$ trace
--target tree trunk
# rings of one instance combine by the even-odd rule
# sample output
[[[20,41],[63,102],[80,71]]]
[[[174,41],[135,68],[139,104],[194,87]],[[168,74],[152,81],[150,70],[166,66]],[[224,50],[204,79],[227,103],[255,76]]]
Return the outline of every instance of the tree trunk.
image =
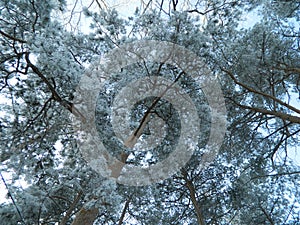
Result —
[[[199,225],[205,225],[204,219],[202,214],[201,209],[197,201],[195,189],[193,184],[191,180],[188,179],[187,174],[184,170],[182,173],[183,175],[183,179],[185,180],[187,188],[188,188],[190,196],[191,199],[194,207],[197,218],[197,221]]]
[[[97,208],[88,209],[88,210],[83,207],[82,207],[80,211],[76,214],[76,217],[74,221],[73,221],[71,225],[93,225],[93,224],[99,213]]]

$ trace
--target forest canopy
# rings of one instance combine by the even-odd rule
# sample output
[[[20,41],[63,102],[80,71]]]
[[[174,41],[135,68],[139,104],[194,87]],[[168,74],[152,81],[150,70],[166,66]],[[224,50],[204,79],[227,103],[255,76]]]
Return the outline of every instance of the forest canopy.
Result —
[[[0,150],[1,192],[7,193],[0,203],[0,223],[9,225],[24,224],[57,224],[61,225],[98,224],[183,224],[215,225],[300,224],[300,162],[299,158],[300,108],[300,2],[296,0],[287,1],[265,0],[246,1],[234,0],[157,0],[137,1],[69,0],[1,0],[0,5]],[[94,108],[85,108],[86,104],[93,104]],[[93,151],[104,147],[106,152]],[[122,181],[122,174],[130,174]]]

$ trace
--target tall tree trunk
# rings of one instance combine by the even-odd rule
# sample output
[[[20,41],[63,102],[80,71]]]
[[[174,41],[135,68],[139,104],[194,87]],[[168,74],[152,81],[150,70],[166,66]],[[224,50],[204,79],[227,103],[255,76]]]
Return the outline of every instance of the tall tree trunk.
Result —
[[[83,206],[78,213],[77,213],[75,218],[71,225],[93,225],[94,222],[98,216],[99,215],[98,208],[85,209],[84,206]],[[127,160],[128,156],[126,153],[122,153],[120,156],[120,161],[115,160],[117,161],[108,167],[111,169],[111,176],[115,178],[118,178],[122,169],[125,164],[126,160]],[[128,200],[125,205],[125,209],[123,211],[122,215],[125,216],[125,212],[124,211],[125,210],[126,211],[129,205],[129,200]],[[123,220],[122,218],[121,222]],[[65,219],[64,217],[63,220]]]
[[[88,210],[83,207],[82,207],[80,211],[76,214],[76,218],[75,219],[72,223],[71,225],[93,225],[93,224],[99,213],[97,208],[88,209]]]
[[[198,202],[197,201],[196,195],[195,188],[191,180],[188,179],[187,172],[182,170],[183,178],[185,180],[187,188],[188,188],[191,200],[193,204],[195,211],[197,219],[198,224],[201,225],[205,225],[204,219],[201,211],[201,207],[200,207]]]

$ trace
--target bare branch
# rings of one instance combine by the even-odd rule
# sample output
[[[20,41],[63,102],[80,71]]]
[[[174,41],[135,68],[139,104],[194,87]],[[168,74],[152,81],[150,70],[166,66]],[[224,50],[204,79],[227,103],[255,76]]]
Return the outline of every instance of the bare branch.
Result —
[[[2,181],[6,188],[8,192],[8,195],[12,201],[13,204],[16,209],[18,214],[20,218],[22,223],[25,225],[26,225],[24,218],[21,213],[21,212],[18,207],[14,198],[11,193],[7,184],[1,172],[0,173],[0,174]]]
[[[130,199],[128,199],[125,203],[121,216],[119,220],[118,225],[122,225],[126,212],[129,207]]]

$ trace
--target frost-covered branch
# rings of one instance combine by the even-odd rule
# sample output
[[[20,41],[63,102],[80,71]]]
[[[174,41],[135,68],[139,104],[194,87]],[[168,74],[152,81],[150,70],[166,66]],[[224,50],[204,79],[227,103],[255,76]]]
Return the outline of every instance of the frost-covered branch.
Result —
[[[50,82],[37,67],[33,64],[31,62],[29,58],[29,53],[26,53],[25,57],[27,64],[32,70],[34,73],[38,75],[47,86],[52,94],[54,100],[55,100],[59,103],[70,112],[76,116],[84,121],[86,120],[85,116],[70,102],[61,98],[61,97],[55,89],[55,88]]]

